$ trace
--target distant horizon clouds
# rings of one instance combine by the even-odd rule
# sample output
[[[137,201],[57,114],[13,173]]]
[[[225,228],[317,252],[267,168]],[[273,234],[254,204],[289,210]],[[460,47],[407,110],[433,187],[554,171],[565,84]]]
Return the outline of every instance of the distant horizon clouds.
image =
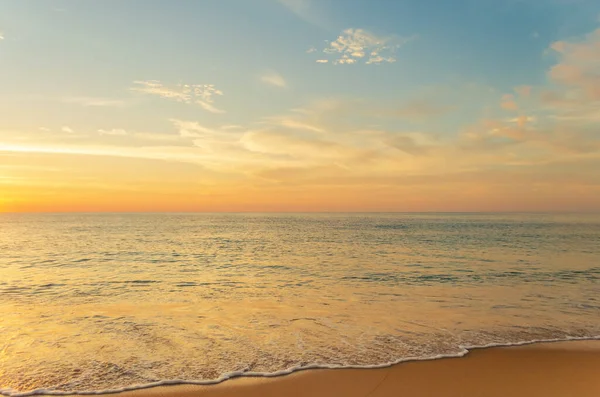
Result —
[[[239,0],[187,3],[177,8],[164,4],[144,9],[148,18],[135,18],[139,10],[130,2],[116,2],[110,9],[93,2],[62,2],[63,12],[55,13],[56,1],[39,4],[26,0],[0,3],[0,14],[10,19],[10,36],[18,38],[0,44],[0,100],[4,112],[0,122],[0,211],[109,211],[134,210],[136,205],[157,211],[332,211],[600,211],[600,22],[594,19],[600,8],[594,1],[531,3],[509,1],[435,3],[412,0],[404,2],[277,0],[256,3]],[[36,8],[36,24],[30,24],[33,3]]]

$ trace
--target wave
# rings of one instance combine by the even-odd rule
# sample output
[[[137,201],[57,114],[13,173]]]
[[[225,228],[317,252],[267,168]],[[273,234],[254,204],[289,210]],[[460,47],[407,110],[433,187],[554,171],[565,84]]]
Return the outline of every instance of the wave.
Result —
[[[266,373],[243,370],[228,373],[216,379],[208,380],[165,380],[144,384],[135,385],[112,389],[85,391],[61,391],[45,389],[37,389],[25,392],[21,392],[10,389],[0,389],[0,395],[10,397],[24,397],[45,395],[50,396],[99,395],[105,395],[152,388],[162,386],[189,385],[215,385],[231,379],[243,377],[262,377],[269,378],[282,376],[305,370],[322,369],[376,369],[385,368],[402,363],[420,361],[428,361],[449,358],[459,358],[465,356],[474,350],[500,347],[521,346],[539,343],[551,343],[571,341],[600,340],[600,335],[588,337],[575,337],[567,336],[563,338],[539,339],[505,343],[493,343],[481,345],[459,346],[460,351],[454,354],[442,354],[424,357],[408,357],[381,364],[369,365],[340,365],[312,364],[304,366],[298,366],[278,371]]]

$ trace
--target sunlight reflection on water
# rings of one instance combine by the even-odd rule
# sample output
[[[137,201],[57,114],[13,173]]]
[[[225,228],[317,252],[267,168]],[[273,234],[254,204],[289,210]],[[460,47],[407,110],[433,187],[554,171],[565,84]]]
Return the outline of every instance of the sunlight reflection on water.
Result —
[[[600,215],[470,214],[155,214],[23,215],[0,215],[0,378],[0,387],[23,391],[39,388],[59,390],[96,390],[153,382],[165,379],[213,379],[235,370],[270,372],[310,363],[349,365],[381,364],[403,358],[456,353],[460,346],[600,334]]]

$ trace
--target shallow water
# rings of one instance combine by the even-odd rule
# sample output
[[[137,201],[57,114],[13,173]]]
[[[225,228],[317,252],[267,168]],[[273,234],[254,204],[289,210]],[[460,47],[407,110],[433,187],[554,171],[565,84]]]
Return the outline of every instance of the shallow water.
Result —
[[[39,389],[50,391],[85,391],[114,389],[169,380],[211,380],[236,371],[269,373],[307,365],[370,366],[406,359],[460,354],[461,347],[600,335],[600,215],[500,214],[136,214],[36,215],[0,214],[0,390],[7,395]]]

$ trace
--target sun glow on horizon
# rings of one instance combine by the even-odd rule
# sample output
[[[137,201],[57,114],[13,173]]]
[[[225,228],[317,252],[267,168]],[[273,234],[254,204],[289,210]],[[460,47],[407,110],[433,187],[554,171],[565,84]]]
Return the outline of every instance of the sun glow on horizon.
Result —
[[[351,5],[336,0],[328,7],[309,0],[300,8],[288,2],[269,1],[261,3],[228,0],[172,8],[166,4],[146,11],[158,25],[134,18],[136,5],[123,3],[107,10],[93,3],[66,2],[62,12],[49,4],[35,6],[39,24],[29,25],[33,4],[28,1],[0,4],[0,14],[9,16],[10,25],[0,25],[0,75],[2,116],[0,120],[0,212],[181,211],[340,211],[600,211],[600,21],[588,16],[600,14],[600,6],[582,1],[578,8],[588,7],[585,16],[568,14],[564,4],[526,5],[501,1],[496,4],[454,3],[452,14],[443,3],[425,10],[408,1],[401,13],[397,3],[376,7],[367,2]],[[246,16],[243,21],[229,11],[234,4]],[[334,16],[334,7],[344,7],[349,14]],[[106,31],[112,20],[127,21]],[[508,21],[516,27],[509,33],[504,28]],[[567,18],[579,18],[576,28]]]

